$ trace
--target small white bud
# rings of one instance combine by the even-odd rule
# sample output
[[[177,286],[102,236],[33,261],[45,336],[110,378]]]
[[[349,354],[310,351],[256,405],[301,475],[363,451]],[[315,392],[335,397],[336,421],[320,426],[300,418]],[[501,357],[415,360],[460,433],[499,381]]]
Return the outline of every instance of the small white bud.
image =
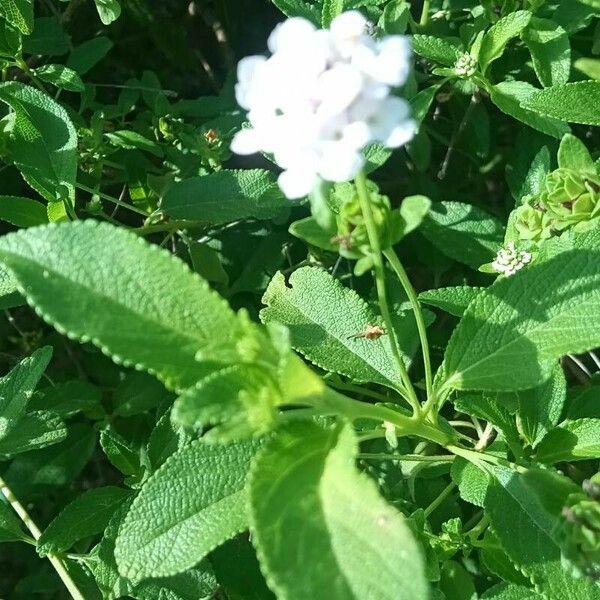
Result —
[[[503,248],[499,250],[495,259],[492,264],[492,268],[498,273],[503,274],[507,277],[514,275],[518,271],[531,262],[532,256],[529,252],[516,250],[515,246],[513,242],[509,242],[506,248]]]

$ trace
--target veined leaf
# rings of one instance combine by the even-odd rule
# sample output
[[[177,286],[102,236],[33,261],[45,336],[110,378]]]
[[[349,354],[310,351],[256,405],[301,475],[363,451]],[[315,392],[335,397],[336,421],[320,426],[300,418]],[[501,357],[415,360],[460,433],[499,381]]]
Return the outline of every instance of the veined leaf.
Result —
[[[586,418],[566,422],[548,432],[539,445],[537,455],[538,460],[544,463],[552,464],[563,461],[587,460],[596,458],[600,458],[600,419]]]
[[[559,167],[571,169],[583,172],[587,172],[596,173],[596,169],[595,164],[587,148],[583,142],[571,134],[567,134],[562,138],[559,148],[557,157]]]
[[[8,222],[19,227],[29,227],[44,224],[48,222],[46,206],[39,202],[29,198],[10,196],[0,196],[0,219]]]
[[[77,137],[75,128],[66,110],[59,104],[41,91],[18,82],[14,81],[0,84],[0,100],[11,106],[16,115],[12,138],[9,143],[9,149],[15,164],[29,185],[50,202],[67,200],[73,202],[75,194],[74,189],[77,167]]]
[[[28,35],[33,31],[34,17],[33,0],[0,0],[0,15],[19,30],[23,34]]]
[[[266,291],[262,301],[268,306],[260,312],[263,322],[277,321],[289,327],[293,347],[314,363],[327,370],[345,375],[359,382],[375,382],[392,387],[402,386],[396,369],[388,338],[384,335],[375,340],[351,337],[363,331],[367,325],[378,323],[378,317],[355,292],[345,287],[325,271],[317,268],[305,267],[294,272],[289,279],[290,287],[286,286],[283,274],[276,274]],[[416,331],[411,314],[399,321],[404,327],[396,331],[399,342],[407,359],[414,347]]]
[[[120,576],[114,556],[115,544],[120,526],[124,519],[130,506],[130,500],[124,500],[118,511],[112,516],[101,541],[91,552],[92,559],[88,565],[103,596],[104,600],[116,600],[125,596],[141,600],[195,600],[209,598],[215,594],[217,586],[216,579],[208,561],[203,561],[195,568],[189,569],[185,573],[172,577],[147,580],[134,585],[128,580]]]
[[[261,451],[252,470],[250,487],[252,540],[255,545],[267,582],[279,598],[344,600],[368,598],[372,600],[424,600],[429,597],[420,551],[402,515],[380,497],[373,482],[356,470],[353,464],[358,445],[351,429],[325,429],[309,422],[298,422],[285,427]],[[303,569],[298,569],[298,557],[302,557]]]
[[[521,81],[504,81],[493,86],[490,91],[491,99],[501,111],[533,128],[546,134],[559,139],[571,130],[569,126],[562,122],[558,116],[538,111],[531,104],[531,100],[541,92],[529,83]],[[550,90],[555,88],[546,88]]]
[[[437,37],[418,34],[411,37],[413,51],[417,54],[432,61],[452,68],[463,53],[459,47],[448,41]]]
[[[502,55],[506,46],[510,40],[518,36],[528,25],[532,15],[530,11],[523,10],[513,12],[502,18],[491,27],[485,34],[482,40],[479,56],[479,62],[484,71],[488,68],[490,64]]]
[[[543,596],[555,600],[599,600],[600,588],[590,579],[583,577],[576,579],[570,575],[561,563],[561,553],[556,536],[558,515],[568,495],[579,488],[568,480],[551,472],[537,471],[519,474],[508,469],[494,467],[495,480],[490,486],[486,497],[485,508],[493,529],[509,557],[529,577]],[[557,506],[552,512],[548,508],[549,501]]]
[[[28,537],[22,529],[21,523],[14,512],[11,506],[1,496],[0,499],[0,542],[22,541],[28,539]]]
[[[197,564],[214,548],[247,527],[245,481],[250,462],[259,444],[255,441],[224,445],[210,445],[200,440],[192,443],[170,457],[145,483],[121,526],[116,543],[115,554],[120,574],[135,582],[149,578],[168,576],[183,572]]]
[[[77,72],[63,65],[57,64],[50,64],[39,67],[35,70],[35,75],[42,80],[52,84],[59,88],[75,92],[83,92],[85,88],[84,84]]]
[[[289,17],[295,17],[297,16],[306,18],[316,24],[320,24],[320,16],[318,7],[303,0],[273,0],[273,4],[284,14]]]
[[[25,411],[27,404],[50,361],[52,354],[52,347],[46,346],[34,352],[31,356],[24,359],[5,376],[0,381],[0,440],[4,437],[15,424]]]
[[[86,221],[69,224],[51,225],[10,234],[0,240],[0,261],[7,265],[18,281],[20,291],[44,318],[61,332],[85,342],[91,341],[119,362],[152,372],[170,387],[188,387],[209,371],[209,367],[196,361],[195,356],[199,350],[214,346],[224,347],[235,326],[236,320],[230,308],[179,260],[120,228],[104,223]]]
[[[474,205],[458,202],[445,202],[435,203],[421,225],[420,231],[432,244],[449,257],[462,263],[475,268],[491,261],[503,243],[504,235],[503,225],[499,220]]]
[[[269,219],[279,216],[287,211],[290,205],[280,191],[272,174],[267,171],[258,169],[233,171],[224,170],[203,176],[187,179],[170,186],[161,203],[162,210],[171,217],[216,225],[250,217],[261,219]]]
[[[321,20],[321,24],[323,28],[328,28],[335,17],[336,17],[343,12],[345,3],[344,0],[323,0],[322,7]]]
[[[481,600],[539,600],[542,598],[536,591],[523,586],[503,583],[489,589],[481,596]]]
[[[527,110],[536,112],[546,117],[570,122],[596,126],[600,126],[600,81],[583,81],[554,86],[534,93],[523,99],[524,106]]]
[[[531,54],[535,71],[540,83],[545,87],[567,83],[569,78],[571,65],[571,51],[568,33],[559,25],[548,19],[533,17],[529,25],[523,33],[523,38]]]
[[[419,294],[419,299],[422,303],[439,308],[455,316],[461,317],[464,313],[470,303],[484,288],[467,286],[457,286],[455,287],[440,288],[423,292]]]
[[[43,556],[49,553],[54,553],[66,551],[77,541],[100,533],[105,529],[114,513],[132,493],[131,490],[110,486],[93,489],[86,491],[63,509],[51,522],[38,540],[37,548],[39,553]]]
[[[67,427],[60,417],[48,411],[37,411],[25,415],[18,419],[6,435],[0,438],[0,455],[5,457],[46,447],[63,441],[67,435]]]
[[[483,292],[471,303],[453,334],[446,351],[445,366],[448,377],[446,385],[459,389],[506,390],[526,389],[540,384],[549,377],[554,361],[570,352],[582,352],[600,345],[600,272],[597,252],[582,250],[564,252],[553,258],[531,266],[511,277],[499,280]],[[553,293],[548,293],[547,281],[553,281]]]
[[[118,19],[121,13],[121,7],[118,0],[95,0],[96,7],[101,20],[104,25],[109,25],[113,22]]]

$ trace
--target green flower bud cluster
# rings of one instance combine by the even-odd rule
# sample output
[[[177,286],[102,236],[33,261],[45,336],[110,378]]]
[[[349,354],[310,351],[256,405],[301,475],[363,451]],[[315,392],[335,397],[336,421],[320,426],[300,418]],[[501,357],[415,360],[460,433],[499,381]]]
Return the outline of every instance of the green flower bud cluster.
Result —
[[[596,474],[591,480],[584,481],[582,493],[572,494],[568,497],[566,505],[562,512],[563,520],[560,532],[563,562],[577,575],[586,575],[600,580],[600,474]]]
[[[352,183],[337,185],[333,194],[339,211],[335,216],[337,231],[330,241],[334,245],[338,247],[340,255],[352,259],[358,259],[356,270],[358,274],[365,272],[372,267],[370,242],[357,191]],[[376,189],[370,189],[370,195],[372,212],[382,250],[388,249],[399,240],[402,235],[402,226],[403,220],[398,210],[392,210],[390,201],[388,197],[379,193]]]
[[[587,222],[600,215],[600,177],[589,171],[582,172],[568,168],[560,168],[546,175],[542,191],[537,195],[528,197],[523,205],[516,210],[515,227],[521,240],[531,241],[536,244],[583,222]]]

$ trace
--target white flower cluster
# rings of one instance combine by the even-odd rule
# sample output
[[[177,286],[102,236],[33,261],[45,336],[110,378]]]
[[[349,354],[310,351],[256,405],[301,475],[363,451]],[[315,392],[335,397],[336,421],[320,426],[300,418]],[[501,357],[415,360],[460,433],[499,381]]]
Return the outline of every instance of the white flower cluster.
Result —
[[[380,142],[389,147],[399,147],[412,139],[416,128],[406,101],[391,94],[392,88],[404,84],[410,71],[411,61],[410,46],[407,37],[394,35],[375,40],[369,34],[369,22],[358,11],[349,11],[334,19],[329,30],[320,30],[304,18],[291,18],[276,27],[268,39],[271,57],[249,56],[238,64],[237,102],[247,110],[250,126],[237,133],[232,143],[232,151],[238,154],[251,154],[261,151],[272,154],[275,161],[284,170],[279,179],[280,187],[288,198],[298,198],[307,195],[319,180],[339,182],[351,180],[364,165],[363,148],[374,142]]]
[[[499,250],[495,259],[492,264],[492,268],[497,272],[503,274],[508,277],[513,275],[527,264],[531,262],[532,256],[529,252],[523,251],[517,251],[513,242],[509,242],[506,248],[503,248]]]
[[[457,60],[454,67],[456,74],[462,77],[471,77],[475,74],[477,67],[477,60],[468,53],[463,53]]]

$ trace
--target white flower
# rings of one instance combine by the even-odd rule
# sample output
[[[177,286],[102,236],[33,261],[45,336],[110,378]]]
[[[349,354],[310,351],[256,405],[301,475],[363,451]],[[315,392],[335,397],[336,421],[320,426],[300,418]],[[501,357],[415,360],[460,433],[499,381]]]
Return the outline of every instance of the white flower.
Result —
[[[463,53],[457,60],[454,67],[456,74],[462,77],[471,77],[475,74],[477,66],[477,60],[472,56],[468,53]]]
[[[407,39],[401,36],[388,36],[378,41],[368,35],[369,23],[358,11],[350,11],[335,18],[329,30],[319,30],[307,20],[300,18],[289,19],[275,28],[268,40],[271,57],[256,56],[245,58],[239,63],[236,96],[239,104],[247,110],[250,126],[237,133],[231,145],[232,151],[239,154],[250,154],[261,151],[272,154],[274,159],[284,170],[279,179],[280,186],[286,196],[293,198],[306,196],[320,179],[339,182],[353,179],[364,165],[363,149],[375,141],[397,148],[409,141],[416,132],[407,101],[391,94],[391,89],[405,83],[410,69],[410,48]]]
[[[531,262],[532,256],[529,252],[523,251],[517,251],[513,242],[509,242],[507,247],[499,250],[495,259],[492,264],[492,268],[499,273],[504,274],[506,277],[511,276],[521,269],[526,265]]]

